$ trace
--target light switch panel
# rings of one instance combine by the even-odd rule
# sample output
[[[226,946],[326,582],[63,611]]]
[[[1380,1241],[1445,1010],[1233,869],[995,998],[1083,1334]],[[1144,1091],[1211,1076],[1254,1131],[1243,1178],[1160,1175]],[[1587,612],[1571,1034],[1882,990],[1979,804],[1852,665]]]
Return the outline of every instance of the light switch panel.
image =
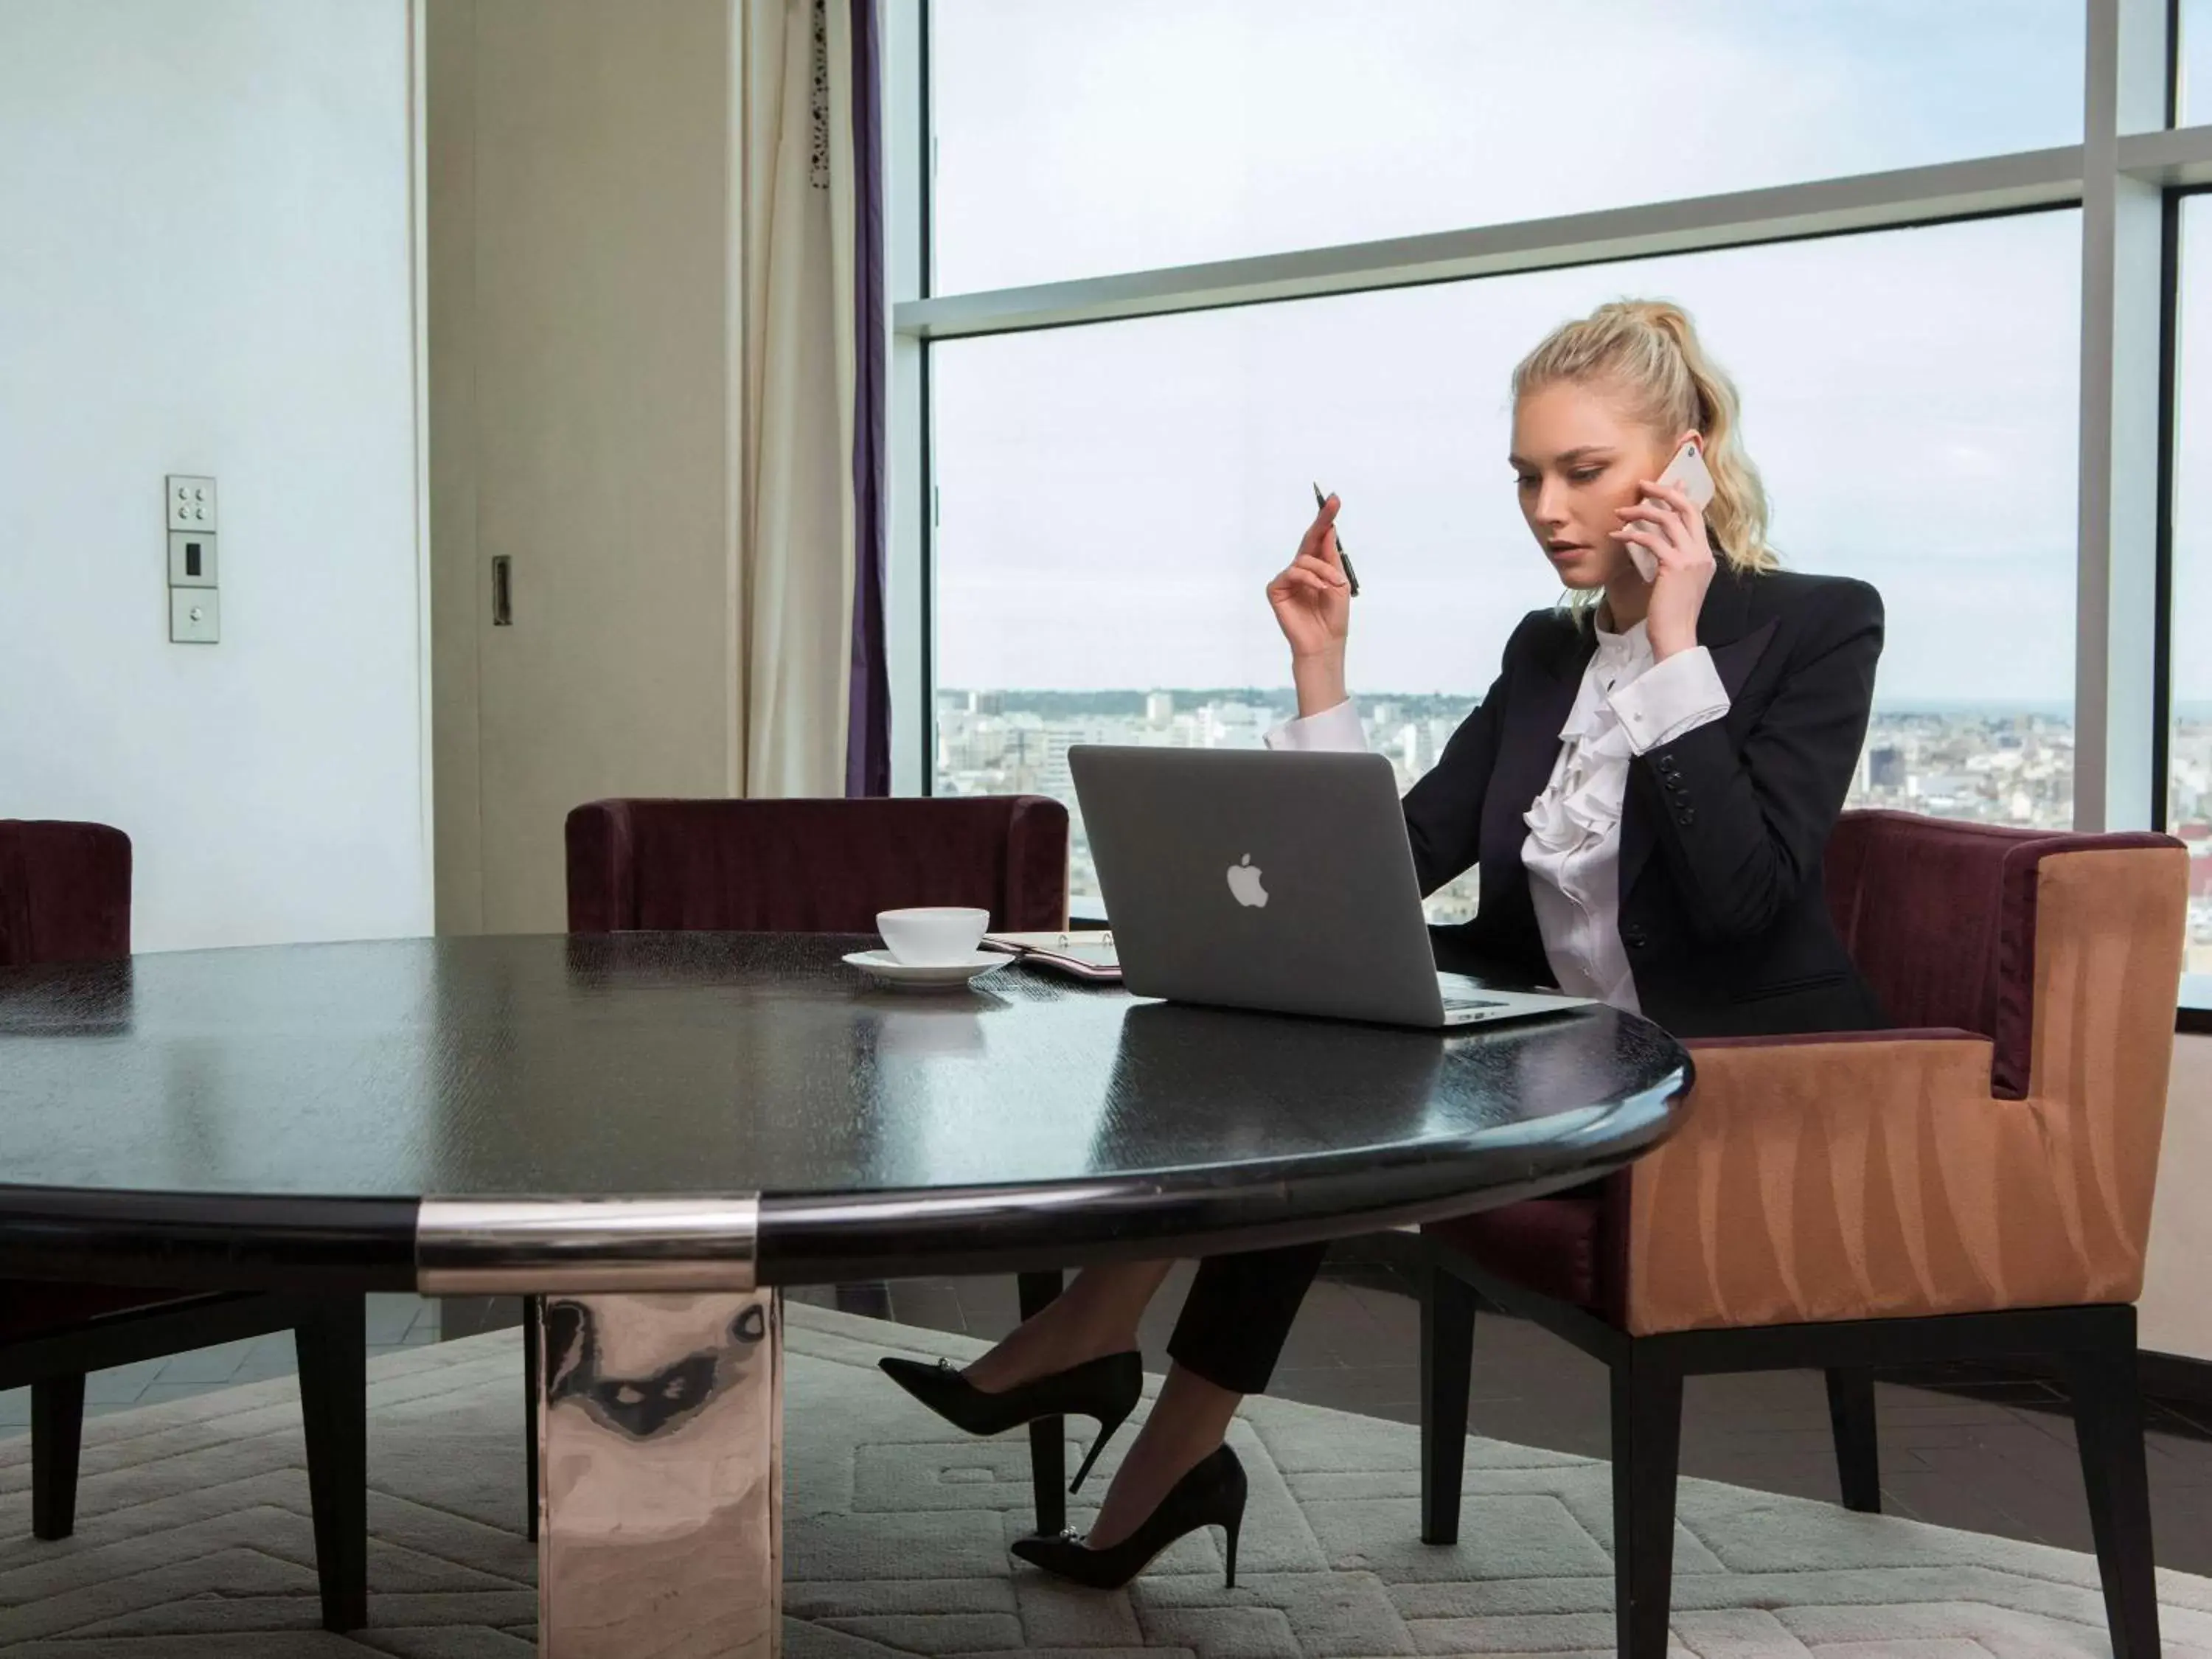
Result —
[[[219,595],[210,588],[173,587],[170,592],[172,641],[180,643],[216,643],[220,641]]]
[[[198,531],[212,532],[216,529],[216,480],[211,477],[171,475],[167,477],[167,527],[173,531]]]
[[[213,588],[217,585],[216,538],[211,534],[173,531],[168,535],[168,583],[173,587]]]

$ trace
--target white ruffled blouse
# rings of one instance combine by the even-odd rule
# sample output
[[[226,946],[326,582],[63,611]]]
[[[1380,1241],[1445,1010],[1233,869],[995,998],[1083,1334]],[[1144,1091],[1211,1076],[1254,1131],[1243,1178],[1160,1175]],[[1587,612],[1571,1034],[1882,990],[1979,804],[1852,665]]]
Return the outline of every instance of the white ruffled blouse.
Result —
[[[1636,1012],[1639,1006],[1630,963],[1619,932],[1620,823],[1632,759],[1726,714],[1730,703],[1707,650],[1700,646],[1657,664],[1642,623],[1620,635],[1596,629],[1597,644],[1560,735],[1561,746],[1548,782],[1523,817],[1530,832],[1522,846],[1522,860],[1548,963],[1559,988]],[[1358,750],[1366,745],[1357,708],[1349,701],[1315,715],[1287,722],[1266,734],[1268,747],[1280,750]]]

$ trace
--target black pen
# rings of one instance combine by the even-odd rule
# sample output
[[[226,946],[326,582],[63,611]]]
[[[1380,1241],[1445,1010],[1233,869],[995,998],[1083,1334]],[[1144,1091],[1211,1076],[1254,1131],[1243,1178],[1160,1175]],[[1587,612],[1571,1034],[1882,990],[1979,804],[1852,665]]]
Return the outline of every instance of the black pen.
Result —
[[[1360,590],[1356,572],[1344,548],[1340,536],[1338,539],[1338,550],[1340,559],[1346,578],[1349,597],[1357,597]],[[1316,482],[1314,488],[1317,508],[1325,507],[1327,498]]]

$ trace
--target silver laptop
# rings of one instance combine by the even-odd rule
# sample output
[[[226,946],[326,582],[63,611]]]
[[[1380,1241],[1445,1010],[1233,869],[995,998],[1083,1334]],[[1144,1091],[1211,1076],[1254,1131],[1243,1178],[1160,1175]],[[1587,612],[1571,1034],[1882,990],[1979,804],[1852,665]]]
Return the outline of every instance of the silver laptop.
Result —
[[[1382,756],[1076,745],[1067,755],[1127,988],[1138,994],[1179,1000],[1428,1028],[1456,1027],[1560,1012],[1592,1005],[1592,999],[1495,988],[1437,972],[1392,769]]]

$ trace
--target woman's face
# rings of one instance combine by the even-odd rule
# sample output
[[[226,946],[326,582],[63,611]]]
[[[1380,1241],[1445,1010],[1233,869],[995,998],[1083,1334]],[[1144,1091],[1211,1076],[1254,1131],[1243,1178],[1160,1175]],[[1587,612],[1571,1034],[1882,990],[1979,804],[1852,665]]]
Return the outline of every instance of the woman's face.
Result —
[[[1516,406],[1510,460],[1523,516],[1565,587],[1594,590],[1634,568],[1626,547],[1614,535],[1627,521],[1615,510],[1642,501],[1641,482],[1658,477],[1687,432],[1670,443],[1628,413],[1614,394],[1572,383],[1556,382],[1524,395]]]

